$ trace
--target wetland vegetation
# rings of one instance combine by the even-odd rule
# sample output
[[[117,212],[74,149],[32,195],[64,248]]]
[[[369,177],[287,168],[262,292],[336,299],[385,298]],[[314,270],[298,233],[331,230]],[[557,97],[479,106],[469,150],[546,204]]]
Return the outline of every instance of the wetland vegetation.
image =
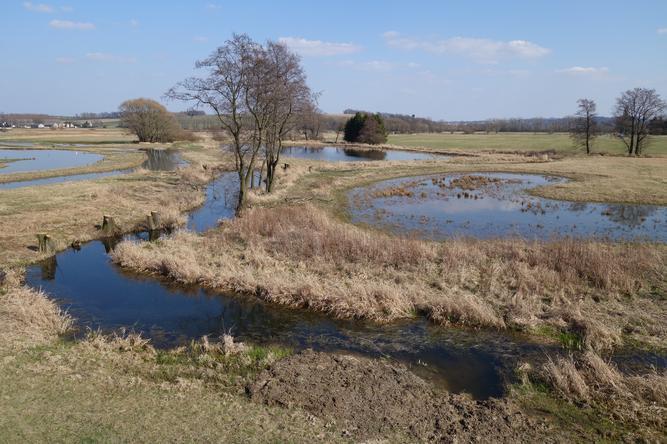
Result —
[[[579,98],[575,115],[567,117],[448,122],[407,115],[348,110],[342,115],[326,115],[319,109],[322,93],[310,87],[302,57],[362,53],[366,47],[288,37],[258,43],[247,34],[234,35],[194,64],[196,75],[174,83],[172,74],[150,73],[150,82],[170,81],[163,98],[182,111],[175,113],[147,97],[125,100],[116,112],[65,117],[0,113],[0,381],[0,442],[128,442],[662,442],[667,440],[667,141],[666,104],[654,88],[633,88],[620,93],[610,117],[600,116],[594,99]],[[391,31],[381,34],[389,48],[455,57],[478,45],[470,61],[500,68],[485,70],[485,77],[510,76],[530,84],[526,70],[500,71],[501,58],[535,59],[551,52],[531,42],[459,38],[430,43]],[[399,71],[410,80],[391,96],[419,97],[417,83],[436,85],[436,74],[419,63],[360,62],[356,56],[326,66],[374,73],[374,85],[386,96],[384,83]],[[85,54],[86,62],[132,67],[132,78],[140,85],[142,64],[132,57],[97,52]],[[553,75],[588,75],[604,88],[624,78],[603,68],[573,67]],[[95,31],[95,24],[54,19],[48,25],[55,30]],[[68,8],[24,2],[27,12],[67,14]],[[79,60],[58,57],[63,71]],[[218,5],[205,6],[212,16]]]

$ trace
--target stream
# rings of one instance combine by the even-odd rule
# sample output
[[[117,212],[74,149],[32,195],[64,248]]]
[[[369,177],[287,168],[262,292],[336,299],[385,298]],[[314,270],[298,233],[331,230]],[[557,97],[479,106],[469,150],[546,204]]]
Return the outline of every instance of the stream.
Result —
[[[78,250],[66,250],[26,270],[26,281],[29,286],[44,290],[75,318],[81,331],[87,328],[110,332],[123,327],[140,333],[158,347],[172,347],[206,335],[217,336],[230,332],[237,340],[261,344],[283,345],[298,350],[306,348],[325,351],[345,351],[373,357],[388,357],[405,363],[416,373],[452,392],[468,392],[475,400],[503,396],[505,384],[513,380],[513,370],[519,360],[538,362],[544,359],[546,352],[558,352],[559,347],[534,344],[517,333],[438,327],[423,319],[414,319],[382,325],[369,322],[332,319],[323,314],[287,308],[260,301],[252,296],[210,291],[199,287],[178,285],[155,276],[140,275],[120,268],[111,262],[107,254],[120,239],[90,241]],[[201,232],[216,226],[218,220],[233,217],[239,178],[235,173],[225,173],[207,186],[205,204],[191,213],[188,227],[194,231]],[[664,357],[649,356],[641,358],[654,365],[665,366]],[[146,239],[146,232],[124,237]]]

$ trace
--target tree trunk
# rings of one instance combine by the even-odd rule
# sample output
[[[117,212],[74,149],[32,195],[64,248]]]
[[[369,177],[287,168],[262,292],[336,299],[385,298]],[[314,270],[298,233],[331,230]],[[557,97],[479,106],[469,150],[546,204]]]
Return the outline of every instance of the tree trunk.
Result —
[[[238,198],[236,212],[236,216],[240,216],[243,210],[245,209],[247,192],[247,180],[243,172],[239,172],[239,178],[240,180]]]
[[[267,162],[262,162],[262,167],[261,165],[260,173],[258,179],[258,187],[261,187],[263,178],[264,178],[264,170],[266,163]]]
[[[275,175],[275,170],[276,164],[272,162],[267,162],[266,186],[266,190],[268,194],[272,191],[272,187]]]

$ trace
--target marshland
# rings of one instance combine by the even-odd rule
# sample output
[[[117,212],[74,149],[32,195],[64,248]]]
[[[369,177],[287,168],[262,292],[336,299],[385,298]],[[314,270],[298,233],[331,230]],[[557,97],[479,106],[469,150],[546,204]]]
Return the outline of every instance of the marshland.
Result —
[[[323,85],[336,81],[317,75],[316,59],[337,50],[354,55],[366,49],[300,38],[253,39],[249,34],[232,34],[200,54],[193,70],[170,71],[158,92],[143,84],[152,98],[119,99],[118,111],[67,115],[0,113],[0,394],[0,439],[4,442],[84,441],[345,442],[619,442],[663,442],[667,437],[667,139],[661,85],[632,88],[577,90],[565,111],[554,103],[529,113],[553,112],[565,118],[475,119],[466,115],[490,115],[481,104],[433,108],[423,96],[423,108],[441,118],[350,109],[336,115]],[[388,48],[433,53],[427,57],[446,57],[453,49],[434,51],[395,32],[383,33]],[[365,64],[351,60],[339,66],[362,74],[416,69],[417,63]],[[143,64],[128,57],[91,53],[86,62],[114,63],[133,72]],[[488,60],[490,48],[503,58],[512,50],[490,45],[470,63],[503,66],[504,60]],[[25,3],[22,12],[55,15],[68,12],[49,5]],[[371,110],[384,104],[367,97],[361,85],[355,91]],[[97,32],[72,21],[69,32]],[[85,68],[83,59],[58,64]],[[30,108],[48,109],[48,97]]]

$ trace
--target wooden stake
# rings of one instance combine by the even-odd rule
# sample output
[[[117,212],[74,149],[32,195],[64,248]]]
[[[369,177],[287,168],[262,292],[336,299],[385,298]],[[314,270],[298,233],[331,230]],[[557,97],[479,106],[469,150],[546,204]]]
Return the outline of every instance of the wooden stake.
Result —
[[[42,253],[48,253],[53,251],[53,243],[51,238],[48,234],[40,233],[38,235],[37,233],[38,243],[38,251]]]
[[[119,231],[119,229],[115,222],[115,220],[113,216],[108,215],[104,215],[103,218],[102,229],[105,233],[110,235],[115,233]]]

